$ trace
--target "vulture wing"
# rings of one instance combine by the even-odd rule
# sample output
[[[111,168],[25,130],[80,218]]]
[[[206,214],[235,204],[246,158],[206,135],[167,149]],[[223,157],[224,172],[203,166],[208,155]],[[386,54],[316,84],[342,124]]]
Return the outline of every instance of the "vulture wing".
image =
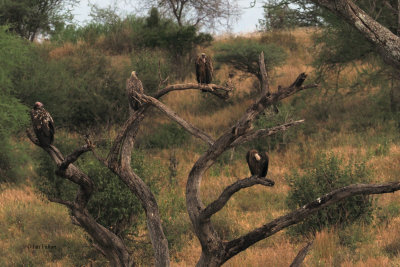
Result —
[[[259,176],[263,177],[267,177],[266,176],[268,172],[269,158],[269,157],[267,153],[266,152],[259,154],[261,155],[261,159],[260,164],[262,164],[261,167],[261,175]]]

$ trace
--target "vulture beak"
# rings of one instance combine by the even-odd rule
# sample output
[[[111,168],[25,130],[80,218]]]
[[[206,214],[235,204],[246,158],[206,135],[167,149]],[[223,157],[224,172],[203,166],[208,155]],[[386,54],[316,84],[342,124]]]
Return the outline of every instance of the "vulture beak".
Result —
[[[259,154],[257,152],[255,155],[256,160],[259,161],[261,160],[261,158]]]

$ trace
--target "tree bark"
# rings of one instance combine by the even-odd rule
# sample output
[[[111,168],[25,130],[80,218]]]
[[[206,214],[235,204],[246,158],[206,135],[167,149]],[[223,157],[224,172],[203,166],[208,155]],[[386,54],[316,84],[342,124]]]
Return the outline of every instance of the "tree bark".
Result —
[[[353,26],[371,42],[377,49],[384,60],[398,70],[400,70],[400,37],[393,33],[388,29],[377,22],[350,0],[310,0],[313,2],[328,9],[344,18],[347,22]]]

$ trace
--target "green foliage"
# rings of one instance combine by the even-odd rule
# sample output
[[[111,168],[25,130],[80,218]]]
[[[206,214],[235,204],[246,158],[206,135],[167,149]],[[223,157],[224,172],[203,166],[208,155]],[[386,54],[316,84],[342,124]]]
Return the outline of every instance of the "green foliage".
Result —
[[[29,46],[24,41],[17,37],[6,32],[8,28],[4,27],[0,27],[0,83],[1,87],[0,94],[0,147],[3,147],[0,151],[0,181],[10,181],[15,180],[17,167],[22,162],[16,150],[11,142],[11,137],[15,135],[22,127],[26,125],[28,121],[27,110],[26,106],[23,105],[12,95],[14,91],[14,87],[12,83],[12,76],[15,72],[23,63],[28,54]]]
[[[333,155],[320,155],[305,172],[302,176],[295,172],[286,178],[291,188],[287,200],[288,206],[292,211],[312,201],[325,194],[334,190],[351,184],[368,182],[368,178],[369,174],[364,163],[359,164],[350,162],[345,166],[342,160]],[[360,196],[352,197],[323,209],[310,216],[303,222],[292,227],[291,234],[305,234],[318,231],[325,227],[334,226],[348,225],[356,221],[361,220],[368,223],[372,220],[372,199],[368,196]]]
[[[179,147],[189,141],[190,135],[181,127],[174,123],[170,123],[166,124],[163,124],[159,126],[156,131],[144,138],[139,141],[145,148],[153,148],[164,149],[176,147]]]
[[[14,32],[23,37],[32,41],[34,40],[38,33],[47,34],[51,33],[53,29],[64,23],[64,21],[68,20],[70,16],[67,6],[76,2],[75,0],[37,0],[33,1],[29,0],[2,0],[0,3],[0,25],[4,25],[6,24],[10,25],[10,31]]]
[[[265,129],[270,128],[296,120],[295,115],[295,109],[291,105],[287,104],[282,104],[278,106],[279,112],[275,115],[275,108],[272,106],[265,110],[264,114],[260,114],[254,124],[255,129]],[[269,137],[264,138],[260,138],[249,143],[249,147],[251,147],[260,151],[266,150],[268,151],[276,149],[282,148],[288,144],[293,140],[296,140],[297,135],[298,131],[302,127],[301,125],[287,131],[284,131],[276,134]]]
[[[89,176],[94,181],[95,189],[91,198],[88,204],[88,210],[97,221],[117,234],[123,237],[128,233],[135,233],[136,228],[140,221],[142,210],[140,203],[134,195],[120,179],[96,160],[82,156],[77,163],[81,170]],[[43,153],[38,153],[37,157],[38,165],[36,170],[38,177],[35,181],[36,186],[44,195],[72,201],[76,195],[77,185],[55,174],[55,165],[47,154]],[[156,173],[155,163],[150,169],[144,161],[144,155],[139,152],[135,152],[132,158],[132,169],[141,177],[146,178]],[[63,140],[59,137],[56,146],[66,154],[71,152],[76,145],[73,141]],[[153,187],[153,192],[157,192],[153,181],[146,179],[148,184]]]
[[[159,88],[159,74],[164,80],[170,72],[170,62],[165,59],[166,58],[165,54],[161,50],[157,50],[143,49],[141,50],[137,49],[132,52],[131,57],[131,69],[136,71],[138,77],[142,82],[144,89],[145,93],[150,95],[156,93]]]
[[[86,131],[88,127],[93,128],[112,123],[118,123],[125,119],[128,113],[125,92],[125,80],[128,75],[111,68],[110,60],[99,51],[83,47],[75,50],[68,56],[58,59],[48,58],[48,51],[44,49],[36,49],[32,51],[29,58],[14,77],[15,90],[18,97],[25,105],[32,106],[35,101],[41,101],[52,115],[55,122],[56,128],[65,127],[80,131]]]
[[[260,21],[260,26],[267,31],[276,30],[288,29],[292,28],[299,27],[315,26],[321,23],[318,10],[314,5],[308,4],[301,1],[293,0],[295,1],[277,0],[269,0],[263,5],[264,11],[264,19]]]
[[[265,64],[268,72],[276,66],[283,64],[286,59],[286,54],[284,50],[273,44],[263,44],[250,39],[240,38],[234,38],[228,42],[219,44],[215,46],[215,55],[214,57],[217,62],[230,65],[236,69],[256,76],[261,81],[261,75],[259,69],[258,60],[260,54],[263,50],[264,54]]]
[[[120,179],[96,160],[86,160],[80,166],[85,173],[94,180],[96,187],[93,196],[90,200],[88,207],[89,212],[95,217],[100,224],[109,228],[118,235],[124,236],[128,233],[135,233],[139,220],[139,216],[142,211],[140,203],[134,195]]]
[[[173,184],[169,184],[168,194],[162,198],[157,201],[160,205],[160,210],[162,218],[164,232],[169,244],[170,250],[178,251],[185,245],[185,241],[187,241],[187,235],[190,230],[190,222],[187,217],[186,210],[185,200],[183,192],[179,192],[179,188],[178,188]],[[165,189],[166,185],[163,186]]]

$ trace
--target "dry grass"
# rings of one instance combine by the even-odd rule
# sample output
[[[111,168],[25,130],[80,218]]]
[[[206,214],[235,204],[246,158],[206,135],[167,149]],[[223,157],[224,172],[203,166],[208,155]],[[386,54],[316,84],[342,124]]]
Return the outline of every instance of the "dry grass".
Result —
[[[81,265],[87,263],[89,259],[85,259],[86,254],[93,250],[84,237],[83,231],[77,227],[72,225],[69,218],[67,210],[62,206],[44,201],[38,197],[31,187],[27,186],[20,188],[16,188],[12,186],[3,184],[1,185],[0,200],[0,266],[68,266]],[[54,246],[51,250],[41,246]]]

